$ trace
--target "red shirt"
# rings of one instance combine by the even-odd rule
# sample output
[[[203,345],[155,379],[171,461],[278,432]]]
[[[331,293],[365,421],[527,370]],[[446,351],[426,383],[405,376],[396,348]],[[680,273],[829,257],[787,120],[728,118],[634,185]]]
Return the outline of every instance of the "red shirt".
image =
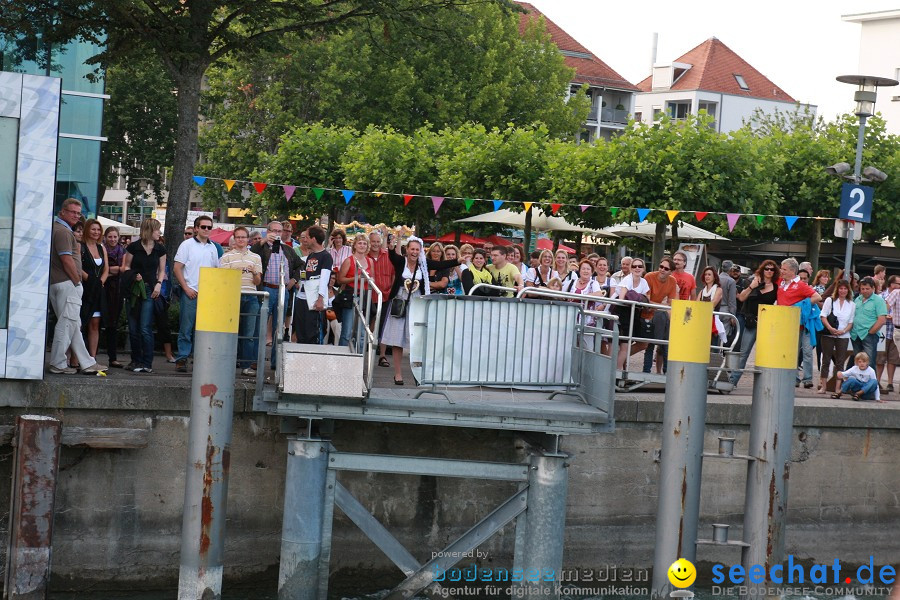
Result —
[[[790,306],[812,296],[816,293],[814,289],[806,283],[802,281],[798,277],[786,284],[783,280],[779,280],[777,290],[777,297],[776,304],[783,306]]]
[[[371,263],[370,273],[374,280],[376,285],[382,293],[385,303],[390,292],[394,281],[395,273],[393,265],[390,260],[387,249],[382,248],[377,257],[373,257],[370,252],[369,259]]]
[[[675,279],[678,286],[678,297],[682,300],[691,300],[692,293],[696,287],[696,283],[694,277],[690,273],[684,272],[680,272],[675,271],[671,276]]]

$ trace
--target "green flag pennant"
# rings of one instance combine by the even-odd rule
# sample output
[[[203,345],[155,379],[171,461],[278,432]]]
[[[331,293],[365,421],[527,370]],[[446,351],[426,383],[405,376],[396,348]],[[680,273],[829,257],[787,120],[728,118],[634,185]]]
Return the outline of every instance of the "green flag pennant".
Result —
[[[765,215],[756,215],[756,221],[758,225],[761,225],[765,217]]]
[[[612,217],[615,218],[619,210],[619,208],[617,207],[613,207],[610,209]]]
[[[467,212],[468,212],[474,203],[474,199],[469,198],[465,198],[464,201],[465,207]]]
[[[322,196],[323,196],[324,190],[323,188],[317,188],[313,187],[312,190],[316,199],[317,200],[321,200]]]

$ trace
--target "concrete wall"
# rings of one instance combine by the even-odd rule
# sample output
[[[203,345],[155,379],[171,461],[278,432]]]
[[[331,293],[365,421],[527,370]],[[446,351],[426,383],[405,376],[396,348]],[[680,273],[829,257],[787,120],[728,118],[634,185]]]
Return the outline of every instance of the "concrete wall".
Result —
[[[16,414],[37,413],[61,418],[65,426],[150,428],[148,445],[142,448],[109,450],[66,446],[62,452],[54,536],[53,567],[55,588],[87,589],[153,587],[173,590],[177,579],[187,431],[188,390],[163,385],[122,387],[95,380],[67,378],[65,387],[44,383],[6,383],[0,392],[0,424],[11,424]],[[879,564],[900,563],[900,549],[892,537],[900,525],[900,472],[895,468],[900,450],[900,410],[892,404],[868,406],[813,400],[798,404],[792,446],[787,551],[800,558],[821,562],[864,563],[872,553]],[[617,400],[617,430],[614,434],[565,438],[562,448],[572,454],[564,566],[599,570],[607,565],[648,569],[652,562],[662,395],[620,396]],[[249,412],[251,391],[237,389],[228,508],[226,574],[230,582],[262,576],[261,589],[274,591],[279,549],[286,445],[275,418]],[[513,493],[516,486],[463,479],[342,473],[339,478],[422,562]],[[514,434],[490,431],[345,422],[337,424],[333,439],[338,450],[406,455],[425,455],[513,462],[526,459],[526,445]],[[399,581],[399,571],[336,509],[332,561],[332,590],[349,593],[377,590]],[[740,528],[746,463],[711,460],[704,466],[701,534],[709,537],[711,522],[726,522]],[[746,449],[750,399],[715,396],[710,398],[706,447],[713,452],[718,434],[737,437],[737,452]],[[515,529],[510,525],[480,549],[488,552],[485,564],[510,568]],[[0,498],[9,496],[11,446],[0,453]],[[738,552],[700,549],[701,561],[739,562]]]

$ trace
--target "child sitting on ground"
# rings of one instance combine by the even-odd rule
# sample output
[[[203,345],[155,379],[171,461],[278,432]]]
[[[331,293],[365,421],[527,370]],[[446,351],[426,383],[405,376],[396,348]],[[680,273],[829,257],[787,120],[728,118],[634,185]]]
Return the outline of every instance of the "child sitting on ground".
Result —
[[[879,389],[875,370],[869,366],[869,358],[867,353],[861,352],[855,355],[855,366],[845,371],[837,373],[837,377],[844,380],[839,392],[832,394],[832,398],[840,398],[843,393],[852,394],[853,399],[881,402]]]

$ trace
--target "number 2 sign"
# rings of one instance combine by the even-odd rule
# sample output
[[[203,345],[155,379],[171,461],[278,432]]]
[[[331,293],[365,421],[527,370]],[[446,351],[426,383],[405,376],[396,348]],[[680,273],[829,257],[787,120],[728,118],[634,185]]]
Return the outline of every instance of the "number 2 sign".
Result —
[[[844,183],[842,187],[841,202],[839,217],[841,219],[867,223],[871,222],[871,217],[874,193],[874,188],[867,186],[855,185],[857,184]]]

